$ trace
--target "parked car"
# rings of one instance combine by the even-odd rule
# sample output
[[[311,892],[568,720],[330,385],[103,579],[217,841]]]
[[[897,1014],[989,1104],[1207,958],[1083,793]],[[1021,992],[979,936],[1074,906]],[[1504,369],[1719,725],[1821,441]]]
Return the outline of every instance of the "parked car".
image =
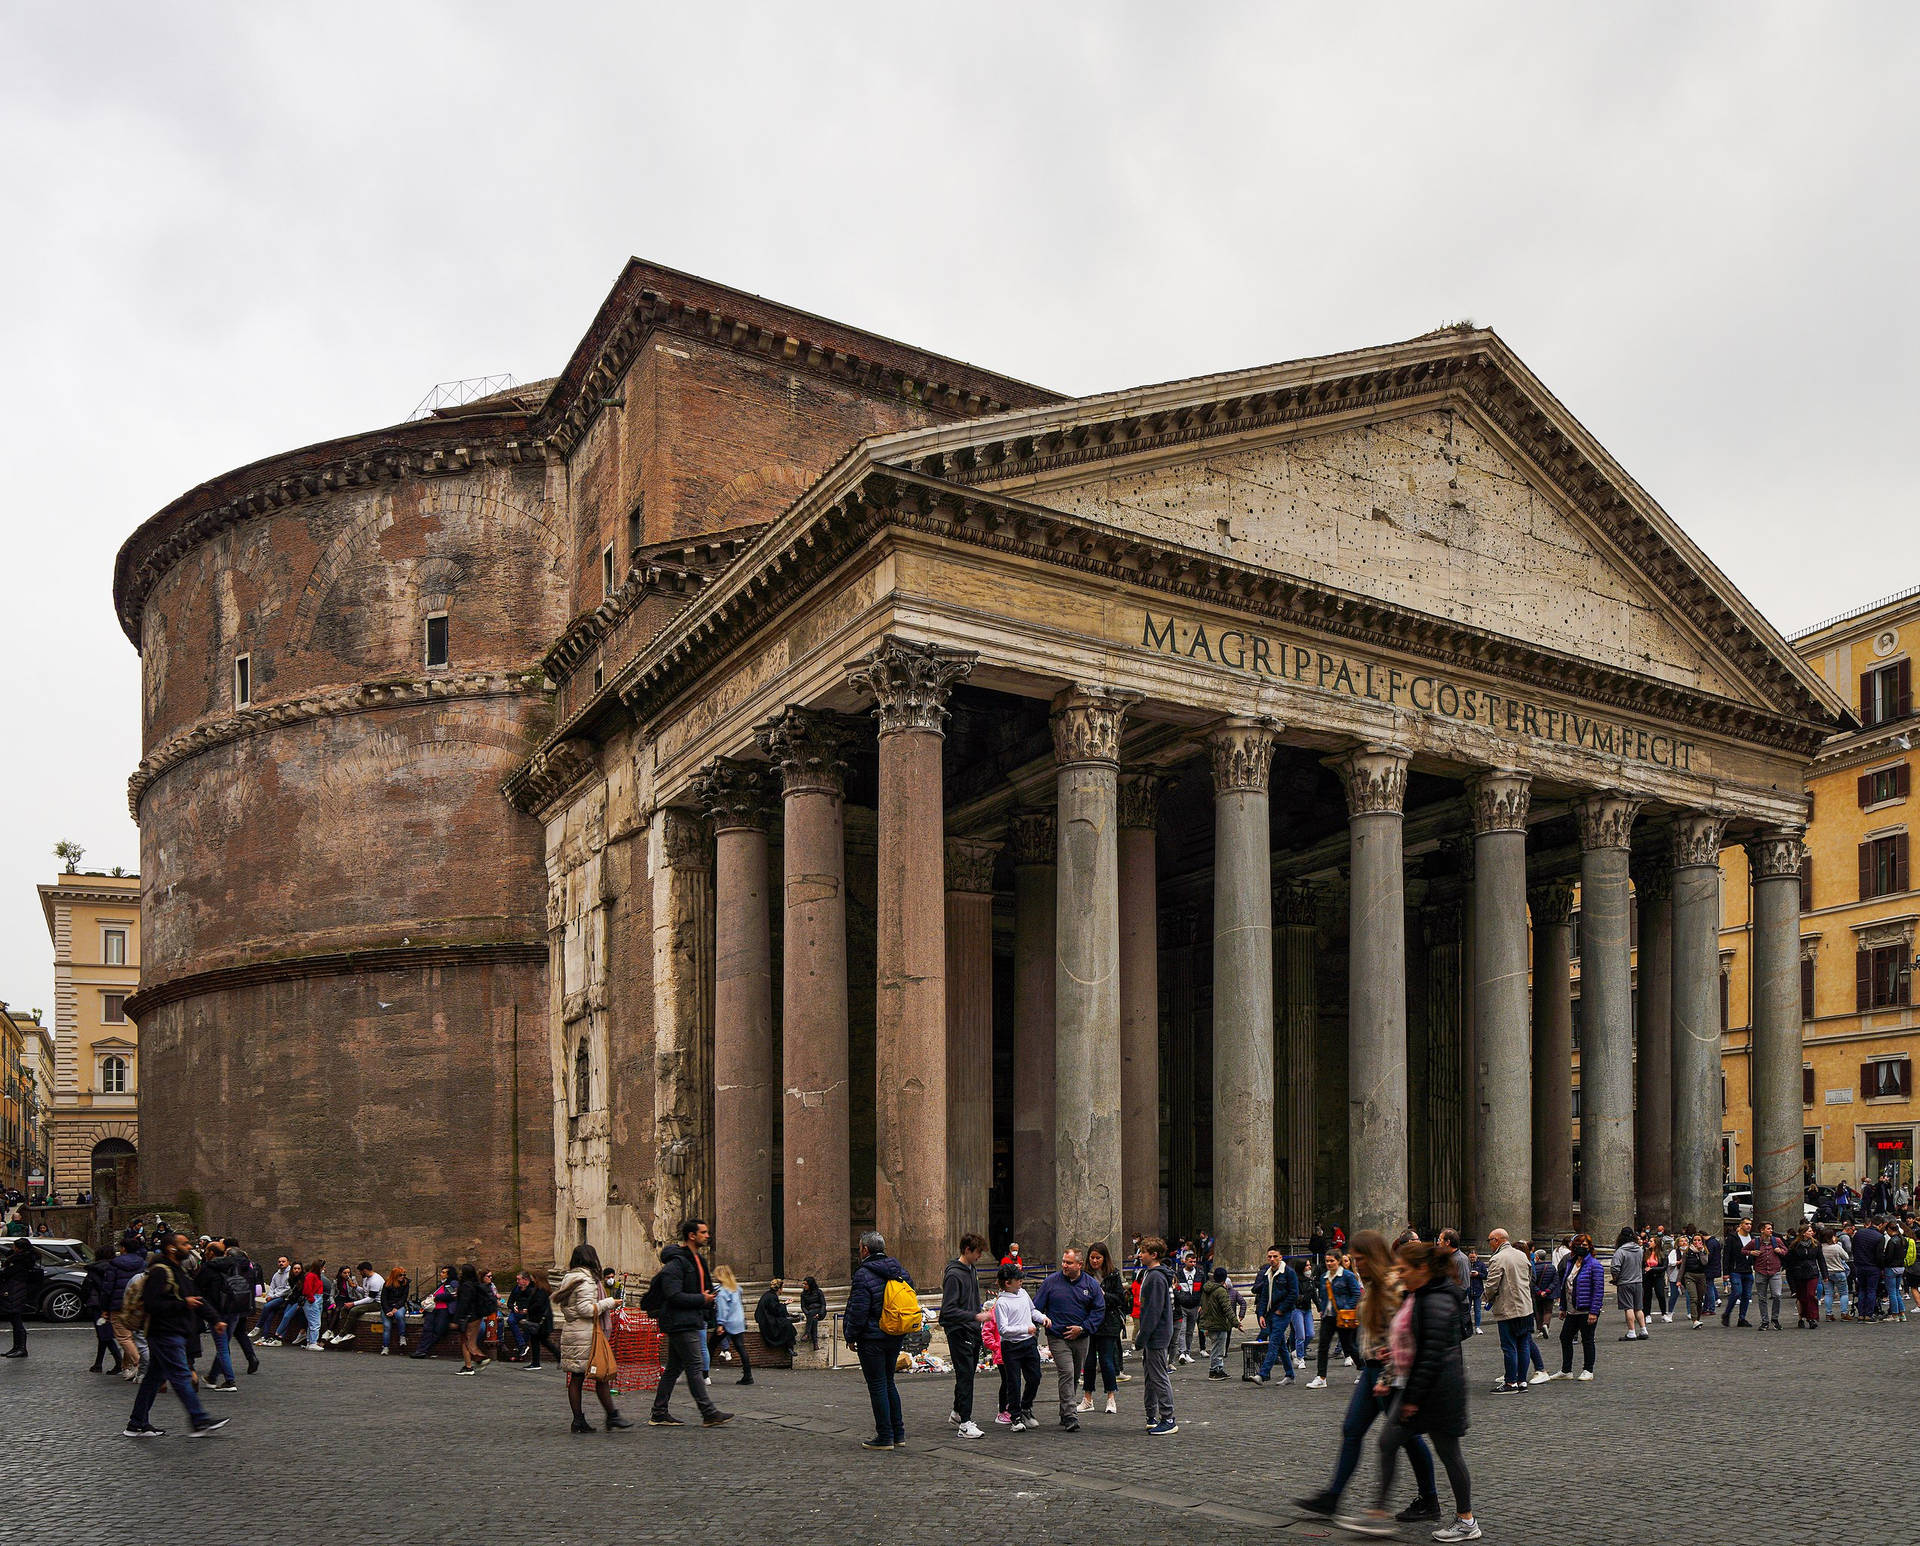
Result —
[[[64,1324],[79,1320],[84,1314],[83,1293],[86,1267],[94,1258],[94,1252],[83,1242],[76,1239],[29,1237],[47,1273],[38,1308],[39,1317],[49,1321]]]
[[[1753,1198],[1750,1190],[1743,1189],[1725,1193],[1723,1212],[1725,1219],[1753,1218]],[[1810,1222],[1815,1219],[1818,1211],[1814,1206],[1803,1201],[1803,1220]]]

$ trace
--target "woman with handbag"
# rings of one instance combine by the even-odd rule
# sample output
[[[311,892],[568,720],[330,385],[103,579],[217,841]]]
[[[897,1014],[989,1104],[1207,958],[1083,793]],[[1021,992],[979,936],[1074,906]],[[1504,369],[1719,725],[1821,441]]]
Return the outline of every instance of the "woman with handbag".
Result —
[[[550,1298],[562,1318],[561,1343],[561,1366],[565,1375],[574,1433],[592,1433],[592,1425],[583,1414],[584,1382],[591,1376],[609,1431],[633,1427],[614,1406],[610,1381],[618,1369],[600,1317],[619,1306],[620,1300],[603,1292],[603,1270],[594,1248],[584,1243],[575,1247],[566,1273]]]
[[[1456,1521],[1433,1533],[1436,1541],[1451,1542],[1479,1539],[1483,1534],[1472,1512],[1469,1477],[1458,1442],[1468,1429],[1466,1380],[1459,1331],[1466,1309],[1436,1246],[1411,1241],[1398,1252],[1403,1300],[1388,1331],[1389,1357],[1373,1388],[1388,1404],[1378,1442],[1381,1464],[1375,1505],[1363,1515],[1338,1522],[1359,1534],[1393,1534],[1393,1519],[1385,1512],[1399,1450],[1427,1436],[1446,1470],[1455,1503]]]
[[[1331,1345],[1336,1336],[1347,1364],[1358,1368],[1360,1360],[1357,1336],[1362,1288],[1361,1282],[1343,1254],[1335,1253],[1326,1258],[1326,1269],[1321,1281],[1323,1300],[1319,1332],[1315,1378],[1308,1383],[1308,1389],[1324,1389]]]
[[[1386,1239],[1376,1230],[1359,1230],[1353,1235],[1349,1257],[1363,1288],[1357,1312],[1360,1370],[1341,1429],[1342,1442],[1332,1481],[1323,1491],[1294,1501],[1307,1514],[1333,1516],[1362,1456],[1362,1440],[1384,1407],[1377,1390],[1388,1371],[1389,1329],[1403,1299]],[[1396,1517],[1403,1522],[1438,1520],[1439,1508],[1431,1452],[1416,1434],[1407,1444],[1418,1488],[1416,1499]],[[1362,1533],[1389,1534],[1392,1527],[1389,1521],[1384,1529],[1369,1527]]]

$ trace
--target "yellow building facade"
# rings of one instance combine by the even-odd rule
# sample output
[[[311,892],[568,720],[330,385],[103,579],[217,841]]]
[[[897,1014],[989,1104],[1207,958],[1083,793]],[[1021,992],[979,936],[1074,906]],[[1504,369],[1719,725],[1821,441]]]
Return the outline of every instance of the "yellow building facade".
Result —
[[[115,1160],[138,1150],[139,1061],[136,1025],[125,1014],[125,1003],[139,987],[140,877],[69,872],[38,888],[55,956],[54,1075],[49,1192],[63,1202],[110,1184]]]
[[[1855,706],[1863,728],[1837,737],[1821,750],[1808,779],[1813,800],[1802,881],[1803,1161],[1809,1183],[1860,1186],[1879,1178],[1913,1189],[1920,1125],[1912,1074],[1920,1039],[1913,989],[1920,907],[1908,851],[1919,805],[1913,790],[1920,722],[1915,716],[1912,661],[1920,649],[1920,586],[1795,636],[1792,643],[1811,667]],[[1753,1152],[1748,1059],[1750,890],[1746,853],[1734,847],[1722,854],[1725,1108],[1723,1144],[1729,1180],[1744,1186]]]

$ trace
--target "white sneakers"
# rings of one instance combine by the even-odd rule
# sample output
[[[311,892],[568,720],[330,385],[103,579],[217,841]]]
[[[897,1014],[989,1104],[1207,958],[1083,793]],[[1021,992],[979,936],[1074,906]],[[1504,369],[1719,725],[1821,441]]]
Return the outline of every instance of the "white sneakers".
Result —
[[[1317,1376],[1308,1382],[1307,1388],[1312,1389],[1322,1389],[1327,1388],[1327,1382],[1323,1377]]]
[[[1084,1394],[1077,1407],[1078,1412],[1086,1413],[1094,1411],[1094,1399],[1091,1393]]]
[[[1577,1380],[1585,1382],[1594,1380],[1594,1375],[1593,1371],[1584,1369],[1576,1376]]]
[[[1105,1413],[1109,1415],[1117,1415],[1117,1401],[1115,1395],[1109,1394],[1106,1400]]]
[[[1528,1383],[1536,1385],[1547,1381],[1552,1377],[1543,1370],[1535,1371]]]
[[[966,1439],[977,1439],[983,1437],[983,1431],[973,1421],[969,1420],[958,1424],[955,1430],[956,1436]]]

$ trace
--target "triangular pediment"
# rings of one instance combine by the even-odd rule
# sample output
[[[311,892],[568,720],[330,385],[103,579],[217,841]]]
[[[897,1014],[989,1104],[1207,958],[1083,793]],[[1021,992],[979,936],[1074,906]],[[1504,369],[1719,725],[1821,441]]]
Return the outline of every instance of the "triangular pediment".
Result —
[[[1728,698],[1763,703],[1756,691],[1687,632],[1668,599],[1618,561],[1583,519],[1534,481],[1469,411],[1437,405],[1315,434],[1288,433],[1132,464],[1125,458],[1043,481],[1022,491],[1029,501],[1269,571]]]
[[[1332,591],[1818,726],[1847,722],[1849,710],[1772,626],[1490,330],[1457,327],[1400,344],[1098,396],[867,442],[869,460],[1014,499]]]

